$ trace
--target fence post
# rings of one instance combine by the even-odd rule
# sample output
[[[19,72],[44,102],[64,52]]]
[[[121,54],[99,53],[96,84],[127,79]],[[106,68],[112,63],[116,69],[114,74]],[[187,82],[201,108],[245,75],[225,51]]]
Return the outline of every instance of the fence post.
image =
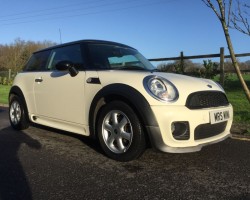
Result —
[[[181,73],[184,74],[184,54],[182,50],[180,53],[180,61]]]
[[[8,80],[9,82],[11,79],[11,69],[9,69]]]
[[[224,86],[225,77],[224,68],[224,47],[221,47],[220,50],[220,83],[222,86],[223,88]]]

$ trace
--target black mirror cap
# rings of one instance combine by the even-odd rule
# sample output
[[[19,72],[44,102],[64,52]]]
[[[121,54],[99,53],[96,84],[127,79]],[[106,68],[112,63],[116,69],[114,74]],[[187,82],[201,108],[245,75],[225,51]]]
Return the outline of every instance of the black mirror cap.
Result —
[[[73,77],[74,77],[80,72],[73,66],[69,68],[69,72],[72,78]]]
[[[60,71],[64,71],[69,70],[69,68],[73,66],[73,63],[69,61],[61,61],[57,63],[55,67],[56,69]]]
[[[80,72],[75,68],[73,63],[69,61],[61,61],[57,63],[56,66],[55,66],[58,71],[64,71],[68,70],[70,75],[73,77],[74,77]]]

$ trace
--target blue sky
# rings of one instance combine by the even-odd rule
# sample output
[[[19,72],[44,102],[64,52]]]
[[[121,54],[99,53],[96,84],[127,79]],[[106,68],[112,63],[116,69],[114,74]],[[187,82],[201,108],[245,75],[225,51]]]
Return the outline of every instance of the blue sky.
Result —
[[[212,10],[207,7],[201,0],[72,0],[68,1],[64,0],[45,0],[41,1],[29,0],[12,0],[4,1],[0,0],[1,5],[0,22],[0,44],[9,44],[19,37],[20,39],[38,41],[49,40],[60,43],[60,38],[59,29],[61,30],[62,42],[66,42],[84,39],[100,39],[114,41],[126,44],[137,48],[145,57],[149,58],[170,57],[179,56],[181,50],[186,55],[192,55],[218,53],[220,47],[227,47],[221,25]],[[250,52],[250,37],[234,30],[230,30],[231,38],[233,42],[236,53],[246,53]]]

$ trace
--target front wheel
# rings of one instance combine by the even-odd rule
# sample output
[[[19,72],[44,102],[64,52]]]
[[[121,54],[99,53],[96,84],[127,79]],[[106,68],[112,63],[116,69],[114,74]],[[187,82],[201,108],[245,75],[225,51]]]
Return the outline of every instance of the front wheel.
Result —
[[[137,116],[130,106],[125,103],[121,101],[114,101],[109,103],[101,110],[98,121],[98,137],[101,145],[106,155],[115,160],[122,161],[129,161],[138,158],[144,151],[146,147],[146,143],[144,133],[140,122]]]
[[[20,97],[15,95],[11,98],[9,108],[9,117],[11,125],[14,129],[18,130],[22,130],[28,128],[29,126],[28,114],[26,110],[25,111],[25,106],[23,102],[20,98]]]

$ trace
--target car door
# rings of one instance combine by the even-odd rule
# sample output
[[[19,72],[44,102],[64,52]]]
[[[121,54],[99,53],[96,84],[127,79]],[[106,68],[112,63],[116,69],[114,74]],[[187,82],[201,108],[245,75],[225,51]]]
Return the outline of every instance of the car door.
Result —
[[[64,121],[70,123],[85,124],[84,114],[84,89],[85,71],[82,71],[81,68],[83,66],[83,62],[80,44],[75,44],[67,46],[54,49],[51,50],[50,57],[47,64],[45,72],[38,73],[35,79],[34,94],[36,105],[36,109],[37,115],[41,118],[46,118],[46,120],[57,120]],[[54,66],[61,61],[69,61],[73,63],[78,68],[79,72],[77,76],[71,77],[68,71],[57,71]]]
[[[50,50],[45,50],[47,51],[41,51],[33,53],[28,62],[23,70],[23,72],[19,73],[19,76],[23,76],[20,87],[24,95],[26,103],[29,113],[31,116],[35,114],[36,112],[36,105],[34,95],[34,89],[35,79],[37,76],[37,74],[44,70],[45,67],[47,62],[50,55]]]

